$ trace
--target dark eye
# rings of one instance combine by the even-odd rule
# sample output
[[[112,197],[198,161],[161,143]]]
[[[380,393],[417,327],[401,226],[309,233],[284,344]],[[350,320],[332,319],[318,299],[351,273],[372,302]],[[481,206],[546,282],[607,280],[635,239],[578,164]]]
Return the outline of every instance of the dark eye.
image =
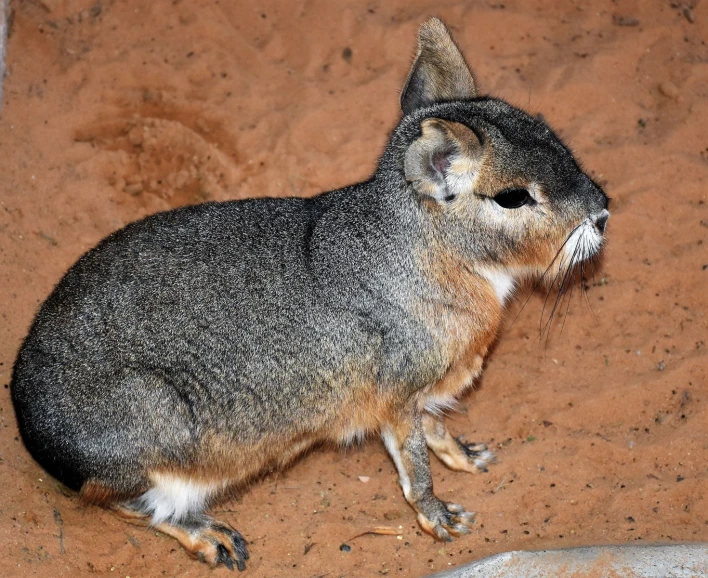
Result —
[[[516,209],[528,204],[534,204],[535,202],[526,189],[509,189],[502,191],[493,197],[494,201],[502,207],[506,209]]]

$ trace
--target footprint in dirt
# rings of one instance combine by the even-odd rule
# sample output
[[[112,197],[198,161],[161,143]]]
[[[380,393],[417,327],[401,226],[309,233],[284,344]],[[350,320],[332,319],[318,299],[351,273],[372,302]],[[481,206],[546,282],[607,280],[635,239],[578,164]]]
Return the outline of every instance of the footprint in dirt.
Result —
[[[99,149],[99,155],[103,156],[106,178],[119,194],[132,198],[138,206],[153,208],[156,203],[166,209],[213,200],[226,200],[226,192],[242,180],[241,170],[233,159],[199,133],[177,120],[135,116],[129,119],[120,119],[94,124],[77,132],[74,138],[78,141],[90,142]]]

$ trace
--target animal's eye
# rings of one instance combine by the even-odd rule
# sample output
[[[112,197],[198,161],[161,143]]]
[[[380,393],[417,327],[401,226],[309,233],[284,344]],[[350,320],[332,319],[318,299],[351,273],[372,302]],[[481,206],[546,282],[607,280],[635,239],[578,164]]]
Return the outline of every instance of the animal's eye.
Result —
[[[506,209],[516,209],[528,204],[535,204],[534,200],[526,189],[517,188],[519,189],[509,189],[502,191],[493,197],[494,201],[502,207]]]

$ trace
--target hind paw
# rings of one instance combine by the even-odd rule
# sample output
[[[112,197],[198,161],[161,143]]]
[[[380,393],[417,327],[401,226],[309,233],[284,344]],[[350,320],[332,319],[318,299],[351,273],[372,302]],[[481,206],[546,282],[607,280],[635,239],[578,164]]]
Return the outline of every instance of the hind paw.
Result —
[[[172,524],[164,522],[154,526],[159,531],[176,538],[192,556],[213,567],[223,564],[230,570],[234,570],[234,566],[240,571],[246,570],[246,562],[249,558],[246,542],[240,533],[228,525],[207,518],[203,520]]]

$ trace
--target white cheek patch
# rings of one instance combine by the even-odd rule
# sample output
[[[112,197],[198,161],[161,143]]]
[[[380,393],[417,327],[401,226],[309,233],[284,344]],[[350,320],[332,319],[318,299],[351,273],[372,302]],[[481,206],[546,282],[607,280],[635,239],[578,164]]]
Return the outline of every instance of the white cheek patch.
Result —
[[[191,516],[200,514],[207,508],[210,498],[227,487],[227,481],[210,483],[196,481],[187,477],[182,477],[172,474],[152,473],[150,477],[155,485],[138,499],[142,510],[152,514],[151,524],[155,525],[165,522],[174,523],[187,519]]]
[[[392,430],[388,426],[381,429],[381,436],[385,446],[389,454],[393,460],[399,475],[399,483],[407,500],[410,499],[411,489],[411,483],[403,464],[396,438]]]
[[[485,279],[490,283],[501,305],[504,306],[507,300],[513,292],[516,286],[514,277],[507,272],[483,268],[480,272]]]

